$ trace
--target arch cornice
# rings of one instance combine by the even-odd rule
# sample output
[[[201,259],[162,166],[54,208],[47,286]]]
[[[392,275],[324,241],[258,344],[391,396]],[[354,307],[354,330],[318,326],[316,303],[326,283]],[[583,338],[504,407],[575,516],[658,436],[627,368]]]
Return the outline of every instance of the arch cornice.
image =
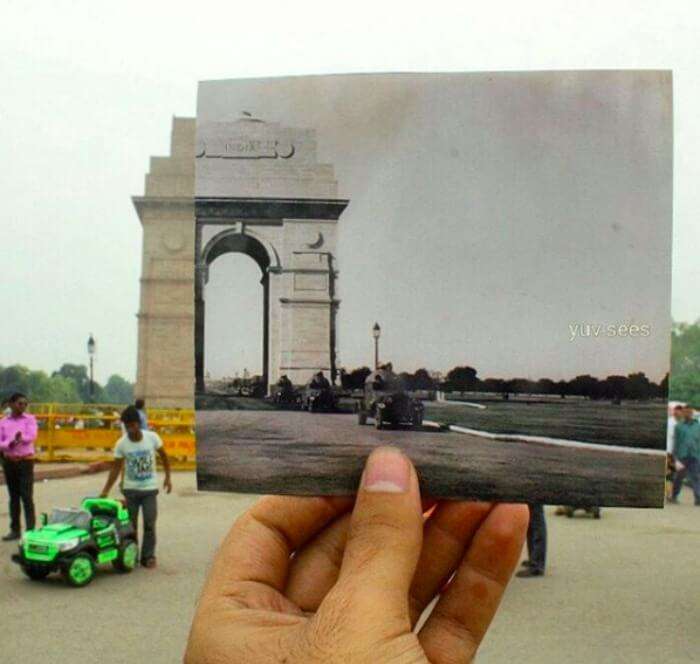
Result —
[[[215,258],[226,253],[243,253],[248,255],[256,261],[263,272],[282,272],[282,267],[278,252],[268,240],[243,225],[236,225],[235,227],[226,229],[213,236],[202,249],[199,261],[204,271],[204,282],[208,282],[208,267]],[[260,247],[260,251],[255,251],[255,247]]]
[[[277,198],[251,198],[243,197],[221,198],[204,198],[196,197],[195,202],[195,213],[198,220],[212,220],[241,218],[276,219],[292,218],[303,219],[338,220],[350,201],[346,199]]]

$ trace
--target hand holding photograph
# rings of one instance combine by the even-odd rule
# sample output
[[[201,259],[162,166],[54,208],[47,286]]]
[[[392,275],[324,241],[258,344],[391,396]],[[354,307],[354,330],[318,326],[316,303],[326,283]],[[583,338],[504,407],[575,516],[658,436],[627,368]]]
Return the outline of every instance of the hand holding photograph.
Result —
[[[354,493],[367,454],[379,444],[400,447],[416,464],[425,496],[568,505],[659,507],[663,506],[669,364],[672,197],[672,80],[667,71],[564,71],[558,72],[341,75],[201,82],[196,124],[187,125],[195,155],[195,344],[197,473],[200,490],[332,495]]]

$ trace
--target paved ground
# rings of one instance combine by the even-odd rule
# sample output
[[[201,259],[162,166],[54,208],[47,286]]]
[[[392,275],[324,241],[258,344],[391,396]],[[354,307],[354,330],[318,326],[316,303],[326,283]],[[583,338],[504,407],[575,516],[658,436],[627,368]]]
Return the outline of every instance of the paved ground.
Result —
[[[193,609],[208,563],[218,543],[236,516],[252,502],[251,496],[219,494],[196,494],[194,473],[175,473],[173,495],[159,497],[159,568],[153,571],[140,569],[130,575],[115,574],[108,565],[88,587],[76,590],[66,587],[58,575],[42,583],[27,581],[9,558],[15,549],[13,544],[0,543],[0,621],[6,638],[0,639],[0,661],[23,661],[31,650],[33,661],[51,660],[65,661],[58,653],[71,653],[73,661],[97,661],[101,664],[123,664],[127,662],[170,664],[180,661]],[[35,493],[38,510],[49,510],[53,507],[75,505],[85,496],[97,494],[104,484],[105,474],[36,483]],[[3,490],[0,518],[4,533],[7,523],[7,510]]]
[[[433,428],[377,431],[372,425],[359,426],[355,415],[277,411],[201,411],[196,414],[198,449],[198,473],[207,489],[225,488],[255,492],[277,491],[291,493],[346,493],[356,485],[365,457],[372,448],[381,444],[396,444],[406,451],[419,469],[423,485],[432,496],[467,496],[516,501],[528,496],[533,502],[553,504],[576,498],[579,504],[608,504],[642,506],[662,504],[665,455],[644,450],[636,451],[599,445],[577,446],[510,440],[492,440],[479,436],[437,431]],[[614,481],[623,474],[631,481]]]
[[[693,508],[686,492],[683,504],[660,510],[604,510],[602,519],[549,517],[550,563],[546,578],[514,581],[477,661],[487,664],[515,661],[524,664],[675,663],[700,661],[700,574],[696,573],[700,551],[700,508]],[[158,570],[140,570],[122,577],[105,568],[90,586],[77,590],[66,587],[59,578],[40,583],[29,582],[9,560],[14,545],[0,544],[0,618],[5,637],[0,642],[0,661],[23,661],[31,651],[33,661],[63,661],[70,652],[74,661],[98,661],[103,664],[146,661],[150,664],[173,664],[180,661],[195,601],[212,554],[234,518],[252,502],[252,497],[233,494],[197,494],[192,473],[179,473],[174,476],[175,493],[160,498]],[[38,509],[73,504],[102,487],[104,474],[43,482],[35,486]],[[0,507],[0,527],[6,528],[7,516],[4,500]]]
[[[55,479],[72,477],[91,472],[90,464],[84,463],[43,463],[36,464],[34,473],[35,481],[42,481],[45,479]],[[0,467],[0,485],[5,484],[5,478],[2,470]]]

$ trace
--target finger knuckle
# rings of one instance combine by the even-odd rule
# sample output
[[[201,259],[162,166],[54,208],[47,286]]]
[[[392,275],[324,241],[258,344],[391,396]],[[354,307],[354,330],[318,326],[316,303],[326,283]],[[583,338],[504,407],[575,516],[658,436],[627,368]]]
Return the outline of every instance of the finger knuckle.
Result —
[[[350,616],[354,614],[356,601],[353,594],[345,591],[343,587],[337,585],[328,595],[314,618],[309,624],[309,632],[322,642],[326,639],[335,640],[346,627]]]
[[[472,656],[476,651],[480,642],[480,636],[468,628],[461,620],[449,613],[437,610],[430,616],[439,622],[443,643],[453,645],[457,643],[462,644],[461,653],[467,652]],[[458,648],[454,651],[460,651]]]
[[[361,540],[380,541],[388,539],[394,539],[401,540],[406,536],[409,525],[405,520],[393,515],[381,512],[370,512],[366,514],[359,515],[351,525],[350,534],[350,539]]]

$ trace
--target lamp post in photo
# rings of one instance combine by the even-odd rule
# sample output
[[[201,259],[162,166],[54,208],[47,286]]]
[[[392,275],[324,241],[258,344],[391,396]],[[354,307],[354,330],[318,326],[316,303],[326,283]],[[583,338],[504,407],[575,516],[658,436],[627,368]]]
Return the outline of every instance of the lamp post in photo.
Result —
[[[94,358],[96,350],[96,342],[91,332],[87,344],[87,349],[89,357],[89,398],[91,402],[93,401],[94,389]]]
[[[375,354],[374,367],[376,371],[379,367],[379,340],[381,332],[381,329],[378,323],[375,323],[372,330],[372,334],[374,339],[374,348]]]

